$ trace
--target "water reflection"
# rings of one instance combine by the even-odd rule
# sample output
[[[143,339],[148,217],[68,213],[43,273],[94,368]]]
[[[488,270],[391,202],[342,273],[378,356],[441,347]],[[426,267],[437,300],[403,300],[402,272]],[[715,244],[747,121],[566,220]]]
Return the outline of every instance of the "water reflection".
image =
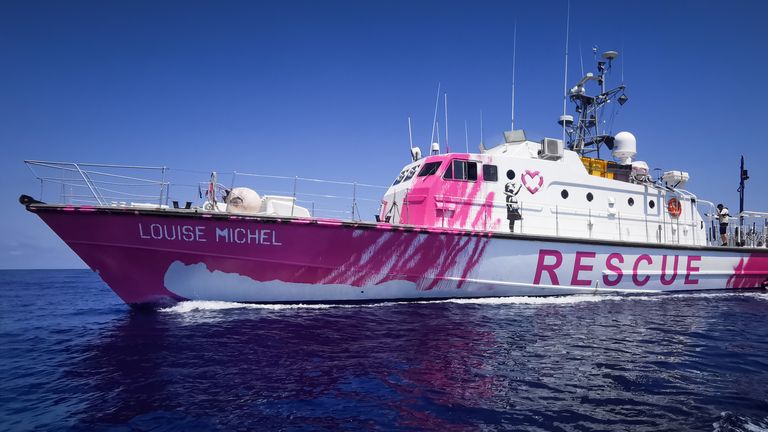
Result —
[[[73,417],[82,428],[127,424],[139,430],[167,424],[179,429],[311,429],[355,430],[375,428],[410,430],[454,430],[523,427],[534,430],[610,430],[709,429],[726,408],[745,416],[768,411],[765,375],[766,329],[753,323],[765,323],[768,303],[761,298],[694,298],[684,297],[613,299],[605,301],[502,304],[455,302],[344,307],[274,308],[204,305],[151,313],[128,312],[108,325],[96,340],[81,345],[80,361],[68,367],[64,375],[85,385],[85,404]]]
[[[210,320],[191,321],[183,315],[156,313],[129,313],[95,342],[87,346],[82,362],[68,371],[69,376],[87,381],[91,393],[98,394],[80,414],[84,425],[122,424],[149,413],[181,411],[198,418],[218,417],[226,427],[238,425],[292,424],[334,428],[372,425],[409,428],[451,426],[451,421],[421,408],[424,401],[441,406],[457,402],[479,401],[492,397],[494,378],[484,353],[496,343],[491,332],[467,316],[443,306],[394,305],[386,308],[347,308],[316,310],[227,310],[209,314]]]

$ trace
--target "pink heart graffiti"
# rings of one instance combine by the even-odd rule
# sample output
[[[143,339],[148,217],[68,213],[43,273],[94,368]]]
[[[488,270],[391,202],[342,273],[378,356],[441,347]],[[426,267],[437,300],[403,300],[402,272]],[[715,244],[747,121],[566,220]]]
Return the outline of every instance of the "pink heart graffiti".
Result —
[[[521,177],[523,184],[532,195],[538,192],[543,185],[544,181],[543,176],[537,171],[526,170]]]

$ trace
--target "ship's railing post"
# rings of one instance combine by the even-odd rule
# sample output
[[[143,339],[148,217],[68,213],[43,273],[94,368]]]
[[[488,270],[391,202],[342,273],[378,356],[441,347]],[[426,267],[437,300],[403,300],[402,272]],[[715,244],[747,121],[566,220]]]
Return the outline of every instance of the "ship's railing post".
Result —
[[[353,184],[352,199],[351,218],[354,222],[355,218],[355,214],[357,209],[356,198],[356,190],[357,184],[355,181]]]
[[[73,165],[79,173],[90,190],[94,197],[100,205],[104,205],[103,201],[100,197],[95,187],[87,174],[81,169],[77,163],[74,163]]]
[[[555,207],[555,211],[556,219],[555,217],[556,225],[556,236],[558,236],[560,235],[559,230],[559,212],[557,204]]]
[[[60,168],[60,172],[61,190],[61,199],[63,203],[67,203],[66,198],[66,188],[64,180],[64,168]],[[41,200],[43,200],[42,198],[41,196]]]
[[[519,207],[521,219],[520,220],[520,232],[521,234],[524,233],[523,224],[524,224],[523,209],[523,203],[521,200],[520,205],[520,209]]]
[[[160,195],[158,205],[161,206],[163,205],[163,200],[164,190],[166,186],[165,184],[165,180],[166,168],[164,165],[161,169]],[[169,194],[166,194],[166,205],[167,203],[167,195]]]
[[[292,197],[293,197],[292,201],[291,212],[291,216],[294,216],[294,212],[296,200],[297,185],[298,177],[296,176],[294,177],[293,190]]]

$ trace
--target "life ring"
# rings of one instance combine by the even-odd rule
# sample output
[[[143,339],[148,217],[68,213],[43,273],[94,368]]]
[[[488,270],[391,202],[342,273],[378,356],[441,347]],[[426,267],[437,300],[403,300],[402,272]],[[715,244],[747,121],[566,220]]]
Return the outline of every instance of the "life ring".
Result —
[[[682,206],[680,202],[677,198],[671,198],[668,202],[667,209],[671,217],[675,218],[679,218],[682,212]]]

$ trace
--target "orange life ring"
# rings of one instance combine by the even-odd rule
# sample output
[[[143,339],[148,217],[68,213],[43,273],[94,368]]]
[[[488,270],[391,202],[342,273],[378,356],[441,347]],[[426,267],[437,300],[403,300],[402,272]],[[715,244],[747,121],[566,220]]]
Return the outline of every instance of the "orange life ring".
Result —
[[[681,216],[682,210],[682,206],[680,202],[677,198],[671,198],[668,202],[668,204],[667,209],[669,213],[673,218],[677,218]]]

